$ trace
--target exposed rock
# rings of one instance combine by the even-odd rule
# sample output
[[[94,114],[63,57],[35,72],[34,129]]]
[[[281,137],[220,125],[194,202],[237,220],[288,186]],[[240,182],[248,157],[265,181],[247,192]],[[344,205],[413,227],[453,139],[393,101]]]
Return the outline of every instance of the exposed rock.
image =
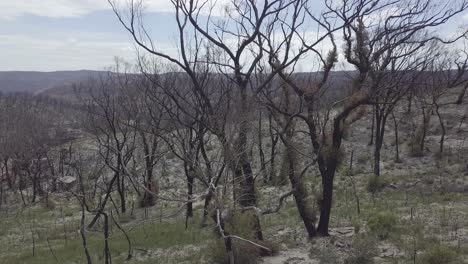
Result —
[[[341,227],[339,228],[331,228],[329,231],[330,235],[333,236],[342,236],[351,237],[354,235],[354,231],[355,233],[354,227]]]
[[[70,176],[65,176],[61,178],[59,178],[59,181],[64,184],[68,185],[72,184],[76,182],[76,177]]]

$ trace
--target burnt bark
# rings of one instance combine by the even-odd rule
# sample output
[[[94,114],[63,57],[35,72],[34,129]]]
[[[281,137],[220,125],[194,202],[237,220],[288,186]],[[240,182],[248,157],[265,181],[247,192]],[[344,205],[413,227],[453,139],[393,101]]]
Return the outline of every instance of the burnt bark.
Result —
[[[398,123],[395,116],[393,112],[392,113],[392,117],[394,125],[395,144],[395,161],[396,163],[400,163],[401,162],[400,158],[399,149],[399,138],[398,127]]]
[[[446,128],[441,114],[439,109],[439,105],[436,104],[435,107],[435,111],[438,117],[439,122],[441,129],[441,135],[439,143],[439,154],[442,154],[444,150],[444,144],[446,133]]]
[[[387,113],[389,112],[384,112],[385,110],[381,112],[377,110],[375,117],[376,121],[375,130],[375,134],[374,155],[374,164],[373,171],[375,176],[380,176],[381,172],[380,164],[381,158],[381,150],[383,145],[385,133],[385,129],[387,118]]]
[[[332,206],[333,196],[333,184],[336,168],[336,164],[332,162],[328,165],[330,169],[327,169],[326,174],[322,175],[322,190],[323,194],[320,209],[320,216],[319,223],[317,229],[317,234],[320,236],[328,236],[330,232],[328,232]]]
[[[466,92],[468,88],[468,84],[465,84],[462,90],[458,96],[456,102],[454,103],[459,105],[463,103]]]

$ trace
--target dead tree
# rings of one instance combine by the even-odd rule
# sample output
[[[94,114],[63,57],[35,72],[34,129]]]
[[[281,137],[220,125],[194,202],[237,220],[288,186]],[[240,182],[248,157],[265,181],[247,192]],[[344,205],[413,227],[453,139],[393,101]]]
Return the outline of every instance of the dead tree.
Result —
[[[318,168],[322,177],[322,199],[320,209],[320,218],[317,229],[317,235],[328,235],[328,229],[332,206],[334,177],[340,160],[340,152],[345,130],[362,115],[362,106],[372,104],[372,97],[378,89],[381,79],[378,75],[391,69],[392,61],[401,58],[411,57],[432,42],[452,42],[459,38],[448,40],[443,40],[434,35],[426,34],[426,30],[437,28],[448,20],[464,11],[467,7],[467,3],[463,1],[457,5],[445,6],[432,6],[430,1],[419,1],[407,5],[402,1],[364,1],[356,2],[344,1],[340,4],[330,1],[326,3],[329,11],[342,21],[343,25],[341,33],[344,40],[344,55],[347,63],[355,67],[357,72],[349,83],[348,93],[345,97],[333,102],[328,107],[319,104],[318,100],[327,86],[330,73],[337,60],[337,48],[334,44],[327,55],[311,48],[322,66],[322,72],[319,78],[308,83],[302,84],[293,82],[284,72],[278,72],[283,80],[292,86],[296,93],[304,102],[306,109],[304,115],[297,115],[308,125],[311,142],[316,156]],[[370,15],[396,9],[391,15],[380,17],[376,19],[370,19]],[[376,28],[373,37],[369,37],[367,28]],[[271,55],[276,55],[271,48]],[[335,39],[330,38],[332,45]],[[274,67],[275,63],[269,63]]]
[[[77,94],[86,107],[87,116],[84,121],[85,126],[94,138],[99,148],[99,153],[108,168],[112,173],[112,175],[105,197],[101,203],[101,208],[105,207],[115,186],[116,187],[120,202],[120,212],[125,213],[127,209],[126,204],[126,196],[127,188],[124,167],[128,167],[134,154],[136,137],[136,131],[132,125],[134,121],[125,109],[124,105],[128,104],[127,98],[123,92],[130,86],[136,86],[134,76],[126,72],[116,71],[119,73],[110,73],[95,80],[91,80],[77,88]],[[94,224],[102,214],[97,214],[89,226],[93,226]]]
[[[248,90],[252,75],[258,64],[263,57],[262,36],[271,27],[271,23],[282,23],[276,18],[284,18],[280,13],[286,14],[292,9],[297,16],[294,20],[301,19],[297,12],[305,12],[303,1],[291,1],[287,2],[278,0],[264,2],[260,7],[254,1],[230,2],[228,7],[224,9],[226,21],[209,20],[206,24],[199,16],[200,12],[212,12],[214,7],[206,5],[199,5],[194,1],[172,1],[176,15],[176,21],[179,32],[178,36],[180,55],[180,59],[159,51],[146,32],[141,14],[141,3],[131,2],[129,10],[128,19],[118,10],[116,2],[109,1],[119,20],[140,47],[156,57],[162,58],[176,65],[188,75],[198,96],[204,103],[209,115],[215,115],[214,110],[207,96],[203,91],[203,79],[198,78],[197,74],[200,63],[206,60],[217,68],[218,72],[223,74],[233,82],[236,86],[239,110],[237,132],[237,138],[234,143],[226,153],[240,153],[228,159],[239,184],[239,202],[241,206],[254,206],[257,202],[255,190],[255,183],[248,148],[248,136],[250,132],[249,115],[251,107]],[[276,72],[270,74],[266,81],[253,89],[260,90],[272,79]],[[291,64],[291,59],[285,53],[284,65],[279,68],[283,68]],[[258,239],[262,239],[261,231],[259,227],[254,227]],[[228,36],[235,35],[237,44],[233,45]],[[293,62],[305,52],[301,52],[292,58]],[[258,219],[252,222],[259,223]],[[300,25],[300,20],[295,22]]]

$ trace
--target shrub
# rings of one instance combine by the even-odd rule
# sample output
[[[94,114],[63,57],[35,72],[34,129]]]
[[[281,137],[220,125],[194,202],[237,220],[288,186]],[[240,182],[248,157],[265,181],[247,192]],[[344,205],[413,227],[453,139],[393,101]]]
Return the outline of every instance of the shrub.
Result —
[[[168,152],[166,155],[166,159],[171,160],[176,158],[176,155],[172,152]]]
[[[377,255],[377,251],[376,242],[372,238],[366,237],[361,237],[357,236],[353,241],[352,248],[348,256],[344,260],[344,264],[370,264],[374,263],[373,257]]]
[[[238,263],[254,264],[259,263],[259,257],[258,250],[252,246],[241,242],[233,241],[233,251],[235,262]],[[229,257],[226,252],[225,247],[223,242],[218,240],[209,247],[209,253],[208,255],[209,263],[220,264],[225,264],[229,263]]]
[[[234,239],[232,241],[232,246],[235,263],[255,264],[260,262],[261,252],[260,248],[247,242],[242,241]],[[224,243],[220,240],[216,240],[209,248],[209,253],[208,255],[209,263],[224,264],[229,263],[229,257],[226,252]],[[272,254],[276,254],[278,251],[278,246],[272,242],[263,241],[261,242],[256,242],[272,250]]]
[[[269,241],[257,241],[252,238],[252,212],[246,212],[242,213],[233,213],[231,217],[225,219],[225,230],[230,234],[254,241],[254,242],[270,249],[272,251],[267,255],[275,255],[278,251],[278,245]],[[236,239],[232,239],[232,246],[235,263],[239,263],[252,264],[260,262],[260,257],[264,255],[265,252],[259,247],[250,243]],[[210,259],[209,263],[219,263],[217,264],[229,263],[229,257],[226,252],[224,242],[223,240],[216,240],[210,248],[210,253],[208,257]]]
[[[421,259],[421,263],[430,264],[447,264],[454,263],[457,259],[457,255],[456,251],[449,247],[444,245],[439,244],[432,247],[427,250],[423,255]]]
[[[409,151],[409,155],[412,157],[420,157],[424,156],[424,153],[421,147],[423,143],[424,139],[424,130],[422,127],[418,127],[415,132],[411,138],[409,144],[408,142]]]
[[[371,158],[369,154],[368,153],[364,153],[364,154],[358,156],[357,161],[358,164],[366,164]]]
[[[126,214],[120,214],[118,218],[120,223],[128,223],[136,219],[136,216],[128,213],[124,213]]]
[[[66,208],[64,209],[63,210],[63,215],[66,217],[72,217],[74,212],[73,213],[73,209],[71,208]]]
[[[56,202],[52,199],[47,196],[41,200],[41,204],[43,208],[51,210],[54,210],[56,207]]]
[[[396,229],[397,220],[396,216],[389,212],[379,212],[374,215],[368,220],[368,227],[370,231],[376,235],[379,239],[383,240],[388,238],[390,234],[397,230]]]
[[[345,176],[351,176],[358,175],[364,173],[364,171],[362,167],[360,167],[356,166],[356,167],[350,170],[349,167],[342,169],[341,174]]]
[[[367,191],[371,193],[376,193],[380,191],[385,187],[386,183],[385,179],[382,178],[382,176],[371,176],[368,178],[367,187]]]
[[[273,185],[276,186],[283,186],[287,184],[288,184],[289,163],[288,157],[286,153],[283,153],[282,157],[281,158],[281,168],[279,174],[275,175],[273,175],[272,182]]]
[[[318,253],[316,253],[319,260],[319,264],[339,264],[340,262],[340,260],[336,252],[330,248],[328,247],[327,247],[323,249],[313,249]],[[311,256],[314,256],[312,253]]]
[[[355,234],[358,234],[361,229],[362,226],[360,221],[358,220],[360,219],[353,219],[352,223],[354,230]]]

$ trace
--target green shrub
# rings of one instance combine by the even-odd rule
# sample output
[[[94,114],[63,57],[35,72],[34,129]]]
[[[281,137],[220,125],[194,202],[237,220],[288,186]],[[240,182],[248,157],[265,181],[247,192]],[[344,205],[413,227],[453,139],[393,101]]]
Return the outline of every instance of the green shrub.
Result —
[[[418,127],[408,143],[408,145],[409,153],[410,157],[420,157],[424,156],[424,153],[421,147],[423,143],[424,139],[424,131],[422,127]]]
[[[168,152],[166,155],[166,159],[169,160],[171,160],[176,158],[176,155],[172,152]]]
[[[424,152],[418,147],[416,147],[412,145],[411,144],[409,151],[409,156],[411,157],[415,157],[415,158],[419,157],[423,157],[424,156]]]
[[[454,263],[457,259],[457,255],[456,251],[449,247],[444,245],[439,244],[431,247],[424,253],[421,259],[421,263],[428,264],[447,264]]]
[[[317,254],[317,257],[319,261],[319,264],[337,264],[341,263],[339,258],[336,252],[330,248],[329,247],[323,248],[325,249],[311,248],[315,252],[311,252],[310,256],[315,257],[314,253],[315,254]]]
[[[370,264],[374,263],[373,257],[377,255],[377,251],[376,242],[372,238],[368,237],[364,237],[358,236],[353,241],[352,248],[348,256],[344,260],[344,264]]]
[[[241,241],[236,239],[232,239],[232,251],[235,263],[252,264],[260,263],[262,252],[259,247],[244,241]],[[209,259],[209,263],[221,264],[225,264],[229,263],[229,257],[226,251],[224,242],[221,240],[217,240],[209,246],[209,251],[207,258]],[[278,246],[271,242],[265,241],[257,242],[257,243],[268,248],[272,250],[272,255],[277,254],[278,250]]]
[[[289,163],[289,162],[288,158],[285,152],[282,156],[281,159],[281,168],[278,174],[277,175],[273,175],[272,182],[273,185],[276,186],[283,186],[287,184],[288,184]]]
[[[260,257],[266,255],[275,255],[278,251],[278,245],[269,241],[257,241],[252,238],[252,220],[253,212],[245,212],[243,213],[235,213],[225,221],[225,231],[232,235],[235,235],[250,240],[271,250],[268,254],[259,247],[248,242],[237,239],[232,239],[232,247],[235,263],[255,264],[260,262]],[[211,245],[208,247],[210,252],[208,258],[210,263],[219,263],[217,264],[229,263],[229,257],[225,249],[224,241],[222,240],[217,240]]]
[[[358,164],[366,164],[371,158],[369,154],[367,153],[363,153],[363,154],[358,156],[357,161]]]
[[[67,208],[63,209],[63,215],[66,217],[72,217],[74,213],[73,209],[71,208]]]
[[[355,234],[358,234],[360,231],[362,226],[360,221],[358,220],[360,219],[353,219],[352,223],[354,230]]]
[[[383,240],[388,238],[390,234],[396,231],[397,220],[396,216],[389,212],[378,212],[369,219],[367,224],[370,231],[376,235],[379,239]]]
[[[385,179],[381,176],[371,176],[368,178],[367,187],[367,191],[371,193],[376,193],[380,191],[385,187],[386,183]]]
[[[124,213],[126,214],[120,214],[118,218],[120,223],[128,223],[136,219],[136,216],[129,213]]]
[[[357,175],[363,172],[362,169],[363,168],[354,168],[350,170],[350,168],[348,167],[341,169],[341,174],[345,176],[352,176]]]

